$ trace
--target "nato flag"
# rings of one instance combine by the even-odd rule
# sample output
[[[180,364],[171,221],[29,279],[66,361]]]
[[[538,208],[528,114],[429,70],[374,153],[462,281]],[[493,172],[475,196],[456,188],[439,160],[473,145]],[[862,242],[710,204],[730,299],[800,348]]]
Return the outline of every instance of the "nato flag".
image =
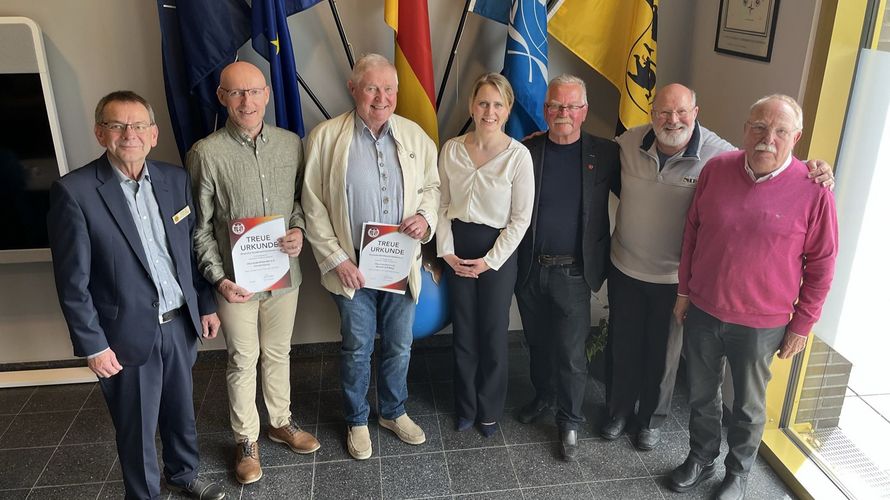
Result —
[[[543,115],[543,106],[546,95],[548,76],[547,12],[544,0],[515,0],[511,9],[503,74],[510,82],[515,94],[515,102],[506,126],[506,133],[517,140],[521,139],[533,132],[545,130],[547,125]]]

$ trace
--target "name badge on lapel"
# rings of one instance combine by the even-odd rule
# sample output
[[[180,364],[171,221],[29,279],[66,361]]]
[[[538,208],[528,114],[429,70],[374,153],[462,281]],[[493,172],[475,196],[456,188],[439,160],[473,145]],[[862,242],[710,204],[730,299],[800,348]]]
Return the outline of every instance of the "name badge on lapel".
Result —
[[[177,224],[188,216],[191,212],[190,208],[187,204],[186,206],[172,217],[174,224]]]

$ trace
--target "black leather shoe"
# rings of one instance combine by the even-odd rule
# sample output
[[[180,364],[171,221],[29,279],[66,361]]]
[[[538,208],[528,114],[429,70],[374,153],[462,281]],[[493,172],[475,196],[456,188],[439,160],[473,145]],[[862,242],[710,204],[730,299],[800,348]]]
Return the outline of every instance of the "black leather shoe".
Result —
[[[567,461],[576,461],[578,454],[577,430],[562,430],[560,432],[561,450],[562,458]]]
[[[182,493],[192,498],[203,500],[221,500],[225,498],[225,491],[218,485],[209,481],[200,478],[196,478],[186,486],[169,485],[171,489]]]
[[[710,464],[702,465],[697,463],[691,457],[687,457],[683,464],[673,470],[670,476],[670,488],[674,491],[682,493],[691,490],[703,481],[713,476],[715,472],[715,463],[713,460]]]
[[[636,445],[637,449],[643,451],[647,451],[651,450],[660,442],[661,432],[660,428],[642,428],[638,433]]]
[[[626,417],[613,417],[610,421],[603,426],[600,431],[600,435],[607,440],[614,440],[621,436],[626,426]]]
[[[742,500],[745,498],[747,482],[747,477],[733,474],[727,472],[715,496],[715,500]]]
[[[543,399],[536,398],[521,408],[517,415],[517,419],[520,423],[529,424],[533,422],[544,414],[551,406],[550,401]]]

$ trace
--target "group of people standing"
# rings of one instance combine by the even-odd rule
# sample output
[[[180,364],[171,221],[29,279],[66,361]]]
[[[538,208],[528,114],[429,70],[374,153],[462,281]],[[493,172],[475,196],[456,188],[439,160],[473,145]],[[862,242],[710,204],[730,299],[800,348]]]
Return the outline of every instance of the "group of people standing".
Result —
[[[229,113],[225,126],[193,145],[184,169],[146,159],[159,136],[152,109],[144,99],[128,90],[111,93],[97,104],[94,130],[106,154],[53,184],[49,225],[58,294],[75,349],[97,375],[114,423],[127,498],[154,498],[161,492],[154,437],[160,429],[166,484],[197,498],[224,498],[221,487],[198,478],[198,452],[190,378],[199,338],[213,338],[222,324],[228,355],[226,374],[237,480],[246,485],[262,478],[256,389],[258,368],[269,421],[268,438],[298,453],[313,453],[322,445],[292,419],[289,356],[301,278],[298,258],[307,240],[340,315],[342,385],[348,453],[359,461],[371,457],[368,392],[375,367],[378,423],[409,444],[425,443],[425,433],[405,412],[414,309],[420,291],[419,245],[402,295],[366,288],[357,258],[363,222],[396,224],[402,233],[425,244],[436,238],[437,255],[446,261],[453,315],[455,430],[494,435],[503,416],[507,385],[507,333],[511,298],[516,295],[530,354],[530,374],[537,396],[516,415],[525,424],[554,409],[563,459],[576,460],[587,372],[584,342],[590,330],[590,296],[609,277],[611,370],[607,388],[608,417],[601,436],[614,440],[630,426],[638,430],[636,444],[643,451],[655,447],[669,407],[686,321],[685,348],[691,384],[690,455],[671,477],[672,488],[685,492],[713,473],[720,442],[722,359],[730,361],[735,389],[726,475],[719,498],[741,498],[763,428],[763,400],[772,354],[788,357],[801,350],[830,284],[837,241],[832,194],[818,184],[833,182],[828,165],[806,166],[790,155],[802,127],[800,107],[786,96],[769,96],[754,104],[745,126],[745,149],[741,152],[698,124],[694,92],[680,85],[668,85],[657,92],[650,125],[629,130],[614,142],[581,131],[588,109],[585,82],[571,75],[553,78],[543,105],[548,131],[519,143],[503,132],[514,98],[509,82],[499,74],[484,74],[473,85],[468,106],[475,130],[445,142],[437,158],[436,145],[416,123],[394,114],[399,86],[394,66],[383,57],[372,53],[357,61],[347,85],[356,108],[318,125],[305,139],[263,121],[270,91],[260,70],[246,62],[235,62],[223,70],[217,96]],[[277,243],[290,258],[292,287],[253,294],[235,282],[228,233],[232,219],[283,215],[288,231]],[[610,235],[609,192],[619,196],[615,233]],[[380,338],[376,367],[370,362],[378,333]]]

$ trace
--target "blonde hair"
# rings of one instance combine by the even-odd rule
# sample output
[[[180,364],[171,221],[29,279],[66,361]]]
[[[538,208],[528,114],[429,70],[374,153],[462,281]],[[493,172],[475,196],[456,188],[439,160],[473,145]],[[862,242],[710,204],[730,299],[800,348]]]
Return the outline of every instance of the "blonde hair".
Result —
[[[482,75],[474,82],[470,96],[469,104],[472,109],[474,100],[482,86],[487,85],[491,85],[497,90],[507,107],[511,109],[514,102],[514,95],[513,90],[508,80],[500,74],[496,73],[487,73]]]

